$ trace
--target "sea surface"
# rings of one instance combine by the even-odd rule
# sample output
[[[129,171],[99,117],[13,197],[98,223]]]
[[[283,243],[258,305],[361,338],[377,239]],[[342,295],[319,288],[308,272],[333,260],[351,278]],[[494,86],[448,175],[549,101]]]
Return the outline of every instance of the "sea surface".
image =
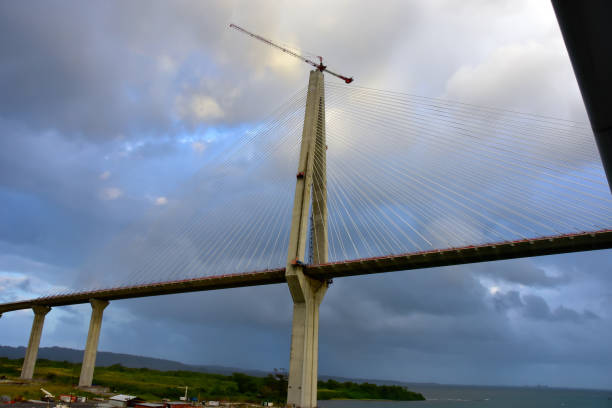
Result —
[[[612,408],[612,391],[564,389],[541,387],[484,387],[462,386],[431,386],[415,386],[407,387],[412,391],[420,392],[426,397],[427,401],[404,402],[386,401],[367,401],[345,400],[319,401],[319,408],[413,408],[417,407],[430,408],[465,408],[469,407],[484,408],[604,408]]]

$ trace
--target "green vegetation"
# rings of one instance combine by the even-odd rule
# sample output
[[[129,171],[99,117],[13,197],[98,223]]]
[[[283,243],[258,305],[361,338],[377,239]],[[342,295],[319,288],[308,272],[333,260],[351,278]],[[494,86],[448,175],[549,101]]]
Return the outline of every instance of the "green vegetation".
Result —
[[[341,399],[374,399],[404,401],[420,401],[425,399],[422,394],[410,391],[400,386],[379,385],[367,383],[363,383],[345,382],[341,383],[330,379],[331,380],[318,382],[318,400]]]
[[[189,397],[197,397],[202,400],[260,401],[264,400],[282,403],[286,402],[287,382],[286,375],[282,372],[276,372],[265,377],[254,377],[239,373],[224,375],[184,371],[160,371],[143,368],[139,369],[127,368],[120,365],[106,367],[96,367],[94,385],[108,387],[113,392],[135,395],[147,400],[156,401],[166,398],[177,400],[184,395],[184,386],[189,386]],[[58,362],[40,359],[37,364],[34,380],[42,384],[9,385],[0,383],[0,395],[22,396],[26,399],[37,399],[41,397],[40,386],[57,395],[61,393],[67,394],[71,392],[79,377],[80,365],[67,362]],[[332,380],[319,382],[319,399],[377,399],[400,400],[425,400],[421,394],[409,391],[399,386],[380,386],[366,383],[360,384],[349,382],[342,383]],[[14,359],[0,358],[0,376],[18,380],[23,359]],[[87,395],[80,391],[78,395]]]

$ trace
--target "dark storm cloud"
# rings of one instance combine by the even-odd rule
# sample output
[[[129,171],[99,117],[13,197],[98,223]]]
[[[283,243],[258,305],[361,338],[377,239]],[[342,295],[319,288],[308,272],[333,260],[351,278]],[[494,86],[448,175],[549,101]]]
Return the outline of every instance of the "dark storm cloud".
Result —
[[[175,92],[168,86],[176,79],[164,74],[163,69],[172,69],[171,60],[167,53],[181,53],[187,38],[191,44],[199,40],[200,52],[205,53],[207,49],[207,39],[216,38],[207,31],[222,25],[224,9],[220,8],[203,13],[181,15],[180,8],[166,7],[159,3],[149,5],[145,8],[132,4],[105,2],[79,3],[59,1],[36,4],[2,3],[0,13],[0,52],[3,57],[0,63],[0,113],[2,117],[26,123],[32,128],[41,130],[52,129],[62,133],[88,139],[101,140],[123,137],[133,138],[136,132],[147,134],[162,134],[170,128],[174,115]],[[199,25],[172,24],[188,15],[193,19],[202,18]],[[143,12],[158,23],[142,25]],[[168,67],[163,64],[163,57],[169,58]],[[207,21],[220,21],[211,25]]]
[[[99,3],[93,4],[63,3],[22,4],[18,6],[11,2],[1,4],[0,19],[0,48],[2,55],[0,85],[2,96],[0,100],[0,111],[3,116],[26,122],[40,129],[52,129],[89,137],[115,135],[128,125],[132,126],[155,119],[154,110],[139,115],[138,108],[141,103],[151,106],[144,97],[132,104],[121,95],[128,93],[128,78],[134,76],[129,67],[120,63],[124,50],[114,47],[105,39],[113,34],[104,29],[104,22],[108,17],[109,9]]]
[[[450,382],[454,378],[462,378],[461,382],[494,383],[504,377],[505,382],[515,383],[517,378],[528,378],[531,364],[557,364],[561,361],[596,365],[605,349],[604,344],[611,336],[608,325],[588,311],[579,312],[565,305],[550,308],[547,304],[537,317],[529,315],[534,298],[515,291],[490,295],[488,290],[466,266],[418,271],[401,272],[360,278],[336,279],[322,306],[321,317],[321,368],[322,372],[337,372],[336,365],[348,365],[353,371],[369,364],[378,367],[378,372],[394,372],[385,367],[400,365],[407,368],[403,378],[420,382],[430,378],[440,379],[440,371]],[[510,376],[496,375],[497,381],[477,373],[498,372],[501,368],[515,372]],[[453,310],[470,299],[471,306],[462,313]],[[429,299],[430,307],[419,307],[415,299]],[[463,370],[468,367],[481,367],[467,376]],[[380,307],[386,302],[394,302],[393,309]],[[567,357],[570,348],[576,354]],[[518,315],[507,314],[512,308]],[[593,337],[588,332],[599,333]],[[388,287],[398,288],[389,292]],[[417,275],[428,275],[424,279]]]
[[[432,270],[404,272],[402,277],[382,275],[368,279],[372,285],[353,284],[344,281],[339,287],[333,289],[341,294],[338,299],[346,299],[346,302],[340,301],[331,308],[343,322],[347,318],[357,318],[358,314],[353,313],[354,308],[363,308],[389,314],[402,313],[422,313],[430,315],[439,315],[450,316],[469,315],[480,311],[485,307],[482,299],[484,291],[473,275],[458,272],[451,269]]]
[[[538,320],[557,321],[568,321],[576,323],[580,323],[586,320],[595,319],[599,317],[592,312],[587,310],[581,313],[563,306],[560,306],[552,310],[547,303],[541,296],[535,295],[525,295],[522,297],[524,304],[524,311],[523,312],[526,317]]]
[[[126,301],[116,306],[128,309],[134,314],[151,319],[163,320],[167,324],[180,321],[183,325],[202,325],[219,329],[225,329],[229,326],[256,327],[265,330],[276,330],[284,328],[291,320],[292,305],[290,296],[286,287],[282,285],[269,285],[271,286],[253,287],[210,292],[199,294],[189,294],[146,299],[140,302]]]
[[[530,319],[553,322],[562,322],[583,323],[589,320],[599,319],[599,316],[589,310],[584,310],[582,313],[562,305],[552,309],[542,296],[531,294],[521,294],[515,290],[511,290],[506,293],[499,292],[495,293],[493,299],[496,309],[500,312],[506,312],[509,310],[517,310],[524,316]]]
[[[519,292],[515,290],[511,290],[505,293],[499,292],[495,294],[493,300],[495,307],[498,312],[504,312],[510,309],[524,307],[524,304],[522,300]]]

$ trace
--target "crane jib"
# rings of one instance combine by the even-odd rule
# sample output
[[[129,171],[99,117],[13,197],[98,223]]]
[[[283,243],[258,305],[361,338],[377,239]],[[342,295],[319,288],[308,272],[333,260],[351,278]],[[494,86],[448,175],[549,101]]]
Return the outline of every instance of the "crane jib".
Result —
[[[263,42],[288,54],[300,59],[310,65],[322,72],[326,72],[344,81],[348,84],[352,83],[354,78],[344,76],[333,72],[327,69],[327,66],[323,64],[323,58],[320,56],[318,56],[320,62],[317,63],[291,50],[274,43],[271,41],[259,35],[252,33],[245,29],[232,23],[228,26],[235,29]]]

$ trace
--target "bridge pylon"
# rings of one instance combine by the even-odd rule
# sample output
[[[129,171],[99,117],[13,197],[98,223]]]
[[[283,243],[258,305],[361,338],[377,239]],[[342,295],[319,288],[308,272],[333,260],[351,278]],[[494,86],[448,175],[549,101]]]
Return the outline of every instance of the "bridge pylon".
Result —
[[[317,406],[318,348],[319,307],[327,289],[327,282],[311,278],[305,275],[303,269],[305,263],[310,218],[312,260],[313,264],[326,263],[328,258],[327,211],[325,118],[324,80],[322,71],[313,70],[310,74],[294,201],[286,272],[286,278],[292,298],[294,301],[287,406],[299,408],[312,408]],[[308,215],[312,207],[312,218]]]
[[[23,364],[20,378],[26,380],[32,380],[37,359],[38,351],[46,314],[52,309],[47,306],[41,306],[37,305],[32,308],[34,313],[34,318],[30,336]]]
[[[109,302],[105,300],[94,299],[90,299],[92,310],[88,334],[81,369],[78,387],[88,387],[92,386],[93,377],[99,339],[101,328],[104,309],[108,306]]]

